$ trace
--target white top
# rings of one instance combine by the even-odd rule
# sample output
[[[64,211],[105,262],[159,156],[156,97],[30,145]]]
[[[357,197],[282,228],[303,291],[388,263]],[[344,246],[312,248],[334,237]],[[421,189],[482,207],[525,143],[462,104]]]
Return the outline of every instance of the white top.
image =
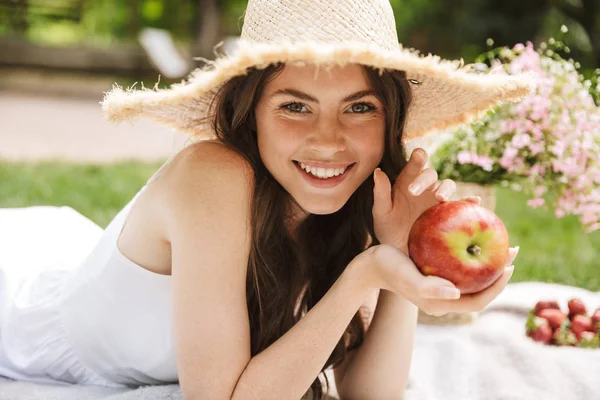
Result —
[[[103,231],[85,217],[68,207],[32,207],[0,210],[0,375],[15,379],[49,383],[63,382],[97,384],[117,387],[178,382],[172,335],[172,276],[158,274],[143,268],[125,257],[117,247],[117,241],[131,206],[158,172],[149,181],[118,214]]]

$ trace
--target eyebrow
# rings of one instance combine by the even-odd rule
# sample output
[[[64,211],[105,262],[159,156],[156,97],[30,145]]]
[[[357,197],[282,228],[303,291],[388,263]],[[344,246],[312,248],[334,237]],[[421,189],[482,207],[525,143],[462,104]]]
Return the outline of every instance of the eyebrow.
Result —
[[[274,96],[281,94],[290,95],[298,98],[302,100],[312,102],[319,103],[318,99],[306,93],[293,89],[280,89],[273,94]],[[376,93],[372,90],[363,90],[355,93],[351,94],[343,99],[343,102],[348,102],[355,101],[364,97],[372,95],[377,97]]]

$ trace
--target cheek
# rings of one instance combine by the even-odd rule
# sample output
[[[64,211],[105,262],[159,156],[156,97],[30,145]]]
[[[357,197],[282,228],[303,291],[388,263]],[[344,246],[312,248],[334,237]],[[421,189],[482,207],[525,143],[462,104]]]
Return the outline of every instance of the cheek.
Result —
[[[257,122],[257,134],[260,147],[275,149],[282,151],[295,149],[297,145],[303,138],[303,132],[307,131],[304,124],[288,119],[275,116],[270,116]]]
[[[360,149],[360,153],[364,155],[364,157],[368,159],[369,164],[377,165],[382,158],[385,146],[385,122],[380,119],[375,119],[371,120],[368,120],[357,123],[355,122],[352,128],[353,132],[352,137],[354,140],[354,147]]]
[[[292,159],[297,152],[302,142],[303,138],[302,132],[307,131],[296,121],[271,115],[264,118],[257,118],[257,137],[260,156],[267,168],[274,175],[288,164],[288,160]]]

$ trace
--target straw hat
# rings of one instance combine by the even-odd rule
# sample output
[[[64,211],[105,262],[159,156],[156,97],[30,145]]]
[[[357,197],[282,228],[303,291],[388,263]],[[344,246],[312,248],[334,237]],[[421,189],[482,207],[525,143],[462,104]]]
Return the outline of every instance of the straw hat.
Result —
[[[413,92],[413,103],[409,109],[403,137],[404,141],[472,120],[502,102],[520,100],[532,91],[532,77],[525,75],[516,76],[476,74],[461,61],[449,61],[433,55],[423,56],[414,50],[404,49],[398,42],[394,15],[389,0],[249,0],[239,43],[234,53],[220,57],[205,68],[193,71],[188,79],[167,89],[124,90],[117,86],[107,93],[102,103],[103,110],[109,120],[117,122],[139,116],[147,117],[193,135],[205,136],[211,131],[206,119],[210,103],[219,87],[233,77],[246,74],[250,67],[263,68],[275,63],[341,66],[351,63],[357,63],[383,70],[402,70],[406,72]]]

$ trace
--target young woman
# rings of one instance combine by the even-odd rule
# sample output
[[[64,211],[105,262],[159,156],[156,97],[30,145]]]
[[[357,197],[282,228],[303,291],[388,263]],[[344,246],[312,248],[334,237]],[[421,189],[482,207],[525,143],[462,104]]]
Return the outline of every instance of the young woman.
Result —
[[[314,398],[324,397],[319,374],[332,366],[340,398],[400,399],[408,379],[418,307],[433,315],[482,309],[501,292],[511,276],[515,250],[511,249],[505,271],[491,287],[480,293],[462,296],[451,282],[421,274],[407,254],[407,235],[414,220],[429,207],[447,200],[455,191],[454,181],[438,181],[435,171],[426,167],[427,152],[417,148],[407,160],[403,144],[409,139],[466,121],[502,101],[519,99],[530,91],[526,78],[468,74],[458,64],[421,57],[398,47],[392,9],[387,0],[318,0],[292,1],[250,0],[237,53],[220,59],[209,69],[195,72],[189,82],[163,91],[124,92],[118,88],[109,93],[102,106],[113,121],[143,115],[191,133],[198,140],[169,159],[108,226],[91,252],[73,268],[49,267],[36,277],[17,280],[16,267],[0,262],[0,285],[19,289],[4,292],[0,322],[0,374],[15,379],[122,386],[179,382],[186,399],[295,399],[312,389]]]

